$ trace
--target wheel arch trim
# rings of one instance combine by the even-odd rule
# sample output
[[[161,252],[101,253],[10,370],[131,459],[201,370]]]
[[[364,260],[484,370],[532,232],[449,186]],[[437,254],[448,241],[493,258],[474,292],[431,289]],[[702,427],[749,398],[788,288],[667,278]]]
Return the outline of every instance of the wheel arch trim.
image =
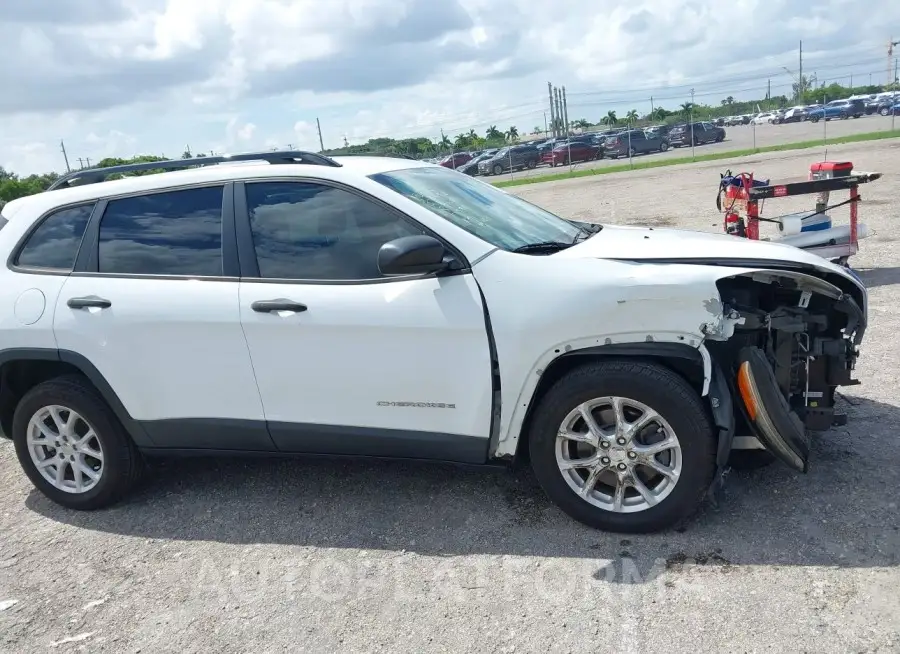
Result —
[[[702,397],[708,394],[713,375],[711,358],[702,343],[702,337],[692,334],[663,333],[646,337],[644,341],[626,341],[613,343],[607,338],[605,344],[596,345],[598,339],[590,339],[553,348],[537,361],[527,376],[514,407],[510,408],[511,414],[508,426],[497,435],[497,441],[491,443],[488,457],[506,459],[515,458],[534,407],[541,395],[542,381],[550,369],[564,360],[588,356],[634,358],[647,357],[690,360],[703,368]]]
[[[23,361],[56,361],[69,364],[75,368],[87,378],[107,403],[130,435],[138,447],[153,447],[154,443],[142,426],[132,418],[114,390],[100,371],[85,356],[69,350],[48,348],[11,348],[0,350],[0,370],[8,363]]]

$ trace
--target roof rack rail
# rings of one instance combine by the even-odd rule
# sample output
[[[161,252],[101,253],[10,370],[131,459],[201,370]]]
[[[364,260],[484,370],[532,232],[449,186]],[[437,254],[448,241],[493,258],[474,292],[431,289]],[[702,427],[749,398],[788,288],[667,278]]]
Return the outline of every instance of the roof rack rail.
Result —
[[[100,168],[90,168],[74,171],[58,178],[47,190],[53,190],[103,182],[111,175],[151,170],[171,171],[236,162],[261,161],[271,164],[303,164],[341,167],[340,163],[325,155],[306,151],[264,151],[238,154],[145,162]]]
[[[361,152],[354,152],[350,153],[335,153],[328,156],[339,157],[367,156],[374,157],[399,158],[416,161],[415,157],[407,154],[399,153]]]

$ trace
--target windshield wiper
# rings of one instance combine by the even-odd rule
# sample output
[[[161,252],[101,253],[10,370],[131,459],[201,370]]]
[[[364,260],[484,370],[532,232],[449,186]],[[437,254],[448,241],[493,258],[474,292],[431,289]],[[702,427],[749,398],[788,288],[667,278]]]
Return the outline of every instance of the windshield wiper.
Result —
[[[512,252],[517,253],[544,252],[555,252],[570,247],[575,243],[568,243],[557,241],[546,241],[540,242],[526,244],[513,249]]]

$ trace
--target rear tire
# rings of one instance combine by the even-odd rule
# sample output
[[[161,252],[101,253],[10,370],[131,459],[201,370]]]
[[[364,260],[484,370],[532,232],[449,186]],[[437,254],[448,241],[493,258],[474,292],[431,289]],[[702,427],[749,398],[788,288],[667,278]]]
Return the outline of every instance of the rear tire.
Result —
[[[575,369],[556,382],[538,402],[528,432],[532,467],[544,491],[569,516],[589,526],[603,530],[632,533],[655,532],[672,526],[684,520],[698,509],[712,480],[715,468],[716,442],[707,411],[696,391],[681,377],[667,368],[651,363],[620,360],[587,363]],[[662,489],[660,499],[641,508],[615,510],[614,505],[598,506],[602,499],[599,488],[587,493],[588,500],[574,490],[572,472],[563,472],[558,462],[560,429],[581,404],[597,399],[611,397],[625,398],[626,402],[639,403],[656,412],[662,421],[654,434],[653,423],[637,434],[645,434],[649,428],[651,437],[674,432],[678,445],[678,460],[673,449],[668,465],[681,467],[666,495],[664,481],[660,487],[651,475],[644,486]],[[624,457],[616,444],[613,449],[601,450],[598,446],[595,453],[609,452],[608,461],[616,461]],[[643,495],[633,486],[629,486],[632,496],[623,502],[640,502]],[[582,481],[591,476],[589,471],[580,471]],[[607,417],[598,413],[598,423]],[[616,472],[609,466],[604,474]]]
[[[14,415],[12,436],[20,465],[36,488],[54,502],[70,509],[93,510],[110,505],[124,498],[140,479],[143,471],[143,460],[135,445],[111,409],[86,379],[76,374],[49,380],[30,389],[19,402]],[[57,420],[52,414],[79,427],[81,431],[56,428]],[[89,429],[95,436],[81,449],[73,445],[74,441],[85,438]],[[33,438],[37,435],[51,446],[35,445]],[[76,484],[76,474],[82,485],[90,489],[80,492]],[[51,416],[44,421],[39,419],[52,406]],[[96,452],[98,457],[82,454],[86,451]],[[56,484],[46,477],[55,477]],[[57,476],[60,466],[64,470]]]

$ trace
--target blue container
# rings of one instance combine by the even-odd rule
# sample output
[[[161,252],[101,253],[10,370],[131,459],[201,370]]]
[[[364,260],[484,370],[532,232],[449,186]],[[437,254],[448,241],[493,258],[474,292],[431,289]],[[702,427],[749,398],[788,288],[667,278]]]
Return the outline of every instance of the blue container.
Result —
[[[826,214],[816,214],[816,215],[803,219],[802,222],[801,233],[819,231],[830,229],[832,226],[832,222],[831,217]]]

